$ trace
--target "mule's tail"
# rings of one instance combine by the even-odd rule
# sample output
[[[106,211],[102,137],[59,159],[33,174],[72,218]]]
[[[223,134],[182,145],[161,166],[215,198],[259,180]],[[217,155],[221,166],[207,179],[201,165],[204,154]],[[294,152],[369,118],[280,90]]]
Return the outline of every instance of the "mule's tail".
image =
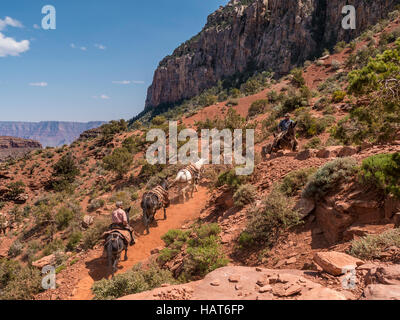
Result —
[[[106,247],[107,255],[109,266],[112,270],[113,267],[113,255],[112,251],[113,245],[111,240],[108,240],[106,243]]]

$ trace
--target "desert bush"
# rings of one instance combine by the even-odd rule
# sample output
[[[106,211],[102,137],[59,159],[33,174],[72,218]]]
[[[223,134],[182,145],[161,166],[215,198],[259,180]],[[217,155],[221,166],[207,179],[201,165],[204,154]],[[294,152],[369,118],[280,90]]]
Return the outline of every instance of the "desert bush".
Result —
[[[380,257],[380,254],[387,248],[391,246],[400,247],[400,228],[389,230],[380,234],[375,234],[366,236],[352,241],[351,246],[348,252],[349,254],[358,258],[368,260],[372,260]]]
[[[334,50],[337,53],[339,53],[343,51],[346,46],[346,42],[342,41],[339,42],[335,45]]]
[[[145,269],[139,264],[135,266],[129,271],[123,274],[116,275],[114,279],[110,280],[105,279],[95,282],[92,289],[96,300],[107,300],[116,299],[120,297],[145,291],[160,287],[163,283],[175,284],[176,282],[172,276],[171,272],[160,268],[157,264],[153,263],[149,267]]]
[[[327,123],[321,118],[317,118],[311,115],[311,114],[308,110],[304,109],[300,109],[296,111],[297,128],[297,132],[301,135],[307,138],[313,137],[314,136],[320,134],[325,131]]]
[[[292,76],[292,83],[298,87],[304,86],[305,84],[305,80],[303,76],[303,70],[300,68],[294,68],[290,73]]]
[[[24,247],[23,243],[21,243],[18,239],[13,242],[8,251],[8,255],[12,258],[14,258],[20,255],[21,254]]]
[[[105,202],[103,199],[95,199],[91,200],[87,208],[88,211],[91,212],[95,211],[99,209],[104,206]]]
[[[118,121],[114,120],[113,120],[106,124],[104,124],[100,127],[101,129],[102,134],[101,141],[105,144],[111,141],[116,134],[126,131],[128,127],[127,126],[127,122],[122,119]]]
[[[231,169],[224,172],[219,175],[217,181],[216,186],[219,187],[226,185],[232,190],[236,190],[249,179],[248,178],[247,176],[236,175],[235,169]]]
[[[345,96],[346,96],[346,93],[347,92],[338,90],[334,92],[332,96],[332,102],[337,103],[342,102]]]
[[[331,65],[332,69],[335,70],[335,71],[340,69],[341,68],[341,64],[340,62],[336,60],[332,60]]]
[[[60,208],[55,216],[55,220],[58,228],[59,230],[63,230],[67,228],[72,220],[74,219],[74,212],[70,209],[66,207],[61,207],[63,208]]]
[[[357,172],[357,162],[352,158],[338,158],[326,164],[317,170],[315,174],[311,176],[309,181],[303,191],[303,196],[309,198],[317,198],[322,197],[325,195],[341,182],[348,181],[354,177]]]
[[[79,169],[75,162],[74,158],[70,154],[66,154],[56,163],[52,166],[53,172],[53,176],[56,178],[52,182],[52,187],[57,191],[61,191],[68,190],[73,182],[74,182],[76,178],[80,173]]]
[[[316,149],[320,147],[322,142],[321,142],[320,138],[316,137],[314,137],[304,145],[304,149]]]
[[[82,238],[82,232],[78,231],[73,231],[75,232],[72,232],[68,239],[68,244],[67,242],[66,249],[69,251],[74,251],[77,246],[80,242]]]
[[[274,103],[278,101],[278,97],[279,97],[277,92],[274,90],[272,90],[268,92],[267,95],[268,100],[270,103]]]
[[[317,168],[305,168],[303,169],[295,170],[286,175],[279,186],[279,190],[285,195],[289,197],[295,196],[301,191],[308,181],[309,178],[316,172]]]
[[[244,184],[246,185],[241,185],[234,194],[233,198],[235,206],[240,208],[243,207],[248,204],[252,203],[255,199],[257,194],[257,190],[256,189],[253,185],[249,184]]]
[[[131,166],[132,166],[133,160],[131,153],[126,149],[124,148],[116,148],[112,153],[112,154],[107,156],[103,158],[103,166],[105,170],[114,171],[118,176],[120,178],[129,171]]]
[[[97,220],[94,225],[89,228],[83,235],[82,242],[82,246],[85,250],[93,248],[101,239],[102,234],[109,228],[110,223],[109,218],[104,218],[106,219]]]
[[[226,106],[230,107],[237,106],[239,104],[238,100],[234,100],[233,99],[229,100],[226,104]]]
[[[16,181],[18,182],[13,182],[6,185],[7,189],[7,190],[4,195],[5,200],[6,199],[13,200],[17,199],[19,195],[25,192],[25,184],[21,181]]]
[[[291,228],[301,223],[300,217],[297,211],[293,210],[294,203],[292,199],[288,198],[275,187],[259,207],[255,207],[248,212],[248,222],[246,227],[240,236],[239,240],[239,244],[244,247],[259,243],[270,245],[276,242],[281,234]]]
[[[268,100],[264,99],[260,99],[252,103],[249,109],[248,114],[249,117],[252,117],[256,115],[264,113],[265,109],[266,108],[268,104]]]
[[[375,155],[363,160],[360,170],[359,178],[361,182],[370,185],[379,190],[384,194],[392,194],[399,198],[400,198],[400,153],[394,153],[390,154],[381,154]]]
[[[0,300],[29,300],[41,291],[41,280],[42,278],[39,270],[21,266],[18,262],[5,259],[0,259]]]

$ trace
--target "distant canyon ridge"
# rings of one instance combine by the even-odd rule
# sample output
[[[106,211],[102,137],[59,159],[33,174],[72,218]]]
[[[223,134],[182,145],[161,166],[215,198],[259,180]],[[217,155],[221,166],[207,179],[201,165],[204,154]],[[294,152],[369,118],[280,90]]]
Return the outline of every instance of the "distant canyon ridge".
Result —
[[[83,132],[100,126],[106,122],[94,121],[85,123],[79,122],[64,122],[54,121],[32,122],[16,122],[0,121],[0,136],[16,137],[18,138],[29,139],[37,141],[44,147],[56,147],[71,143],[78,138]]]

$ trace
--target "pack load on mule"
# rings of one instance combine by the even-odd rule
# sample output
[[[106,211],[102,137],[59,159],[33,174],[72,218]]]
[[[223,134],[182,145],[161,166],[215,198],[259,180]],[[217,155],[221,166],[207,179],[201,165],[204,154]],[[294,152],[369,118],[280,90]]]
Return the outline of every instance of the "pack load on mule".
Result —
[[[296,138],[296,130],[297,122],[291,120],[289,114],[285,114],[285,118],[279,123],[278,128],[278,134],[274,134],[274,138],[273,143],[263,147],[262,150],[262,157],[265,158],[267,154],[272,154],[272,152],[276,152],[282,149],[289,149],[293,151],[297,151],[298,142]]]
[[[143,194],[141,203],[141,207],[143,211],[143,222],[145,226],[148,234],[149,232],[149,225],[154,219],[155,214],[157,210],[163,208],[164,212],[164,219],[168,218],[167,217],[166,212],[166,208],[168,208],[170,204],[169,196],[168,191],[169,188],[167,180],[163,179],[163,181],[157,186],[151,190],[147,191]]]
[[[185,198],[186,191],[190,188],[191,197],[193,197],[194,190],[198,191],[197,186],[199,182],[201,173],[203,166],[206,161],[205,159],[201,159],[195,163],[191,163],[183,169],[180,170],[177,174],[177,176],[173,182],[173,185],[178,184],[179,191],[179,196]]]

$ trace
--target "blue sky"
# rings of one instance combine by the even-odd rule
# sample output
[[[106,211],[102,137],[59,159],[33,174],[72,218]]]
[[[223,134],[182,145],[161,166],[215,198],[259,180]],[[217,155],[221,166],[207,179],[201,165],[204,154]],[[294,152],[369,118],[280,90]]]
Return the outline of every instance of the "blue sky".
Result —
[[[75,121],[108,120],[124,118],[129,119],[143,110],[147,89],[151,83],[154,71],[161,59],[172,52],[177,46],[199,32],[206,22],[207,15],[228,2],[227,0],[167,0],[148,1],[126,0],[46,0],[1,0],[0,5],[0,108],[2,121],[48,121],[52,120]],[[42,30],[41,22],[44,16],[41,12],[44,5],[53,5],[56,10],[56,30]]]

